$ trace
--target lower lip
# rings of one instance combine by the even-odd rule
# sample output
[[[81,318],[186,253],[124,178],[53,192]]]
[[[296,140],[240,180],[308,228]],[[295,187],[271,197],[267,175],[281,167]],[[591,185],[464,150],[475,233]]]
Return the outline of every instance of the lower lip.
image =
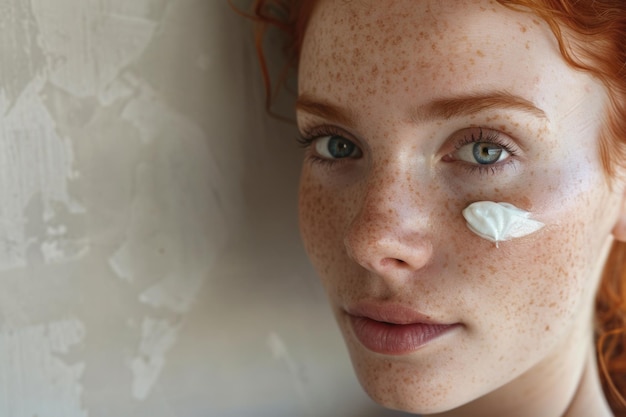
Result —
[[[393,324],[381,322],[364,317],[349,316],[353,330],[358,340],[368,349],[376,353],[392,355],[400,355],[409,353],[417,350],[424,346],[433,340],[447,333],[459,325],[444,325],[419,323],[409,324]]]

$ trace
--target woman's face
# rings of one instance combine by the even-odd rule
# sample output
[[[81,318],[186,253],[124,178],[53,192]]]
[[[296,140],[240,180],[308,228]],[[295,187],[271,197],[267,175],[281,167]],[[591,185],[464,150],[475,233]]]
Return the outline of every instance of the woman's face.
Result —
[[[582,360],[590,344],[594,293],[620,211],[622,187],[616,180],[610,188],[600,160],[598,138],[607,97],[599,82],[567,66],[547,25],[534,15],[513,11],[488,0],[456,1],[423,0],[365,1],[320,0],[311,18],[302,49],[299,78],[298,124],[306,139],[312,139],[302,173],[300,201],[301,232],[308,254],[321,277],[362,385],[375,400],[394,408],[423,413],[441,412],[490,395],[506,395],[526,401],[580,372]],[[471,203],[484,200],[510,203],[529,212],[546,227],[530,235],[495,245],[469,231],[460,212]]]

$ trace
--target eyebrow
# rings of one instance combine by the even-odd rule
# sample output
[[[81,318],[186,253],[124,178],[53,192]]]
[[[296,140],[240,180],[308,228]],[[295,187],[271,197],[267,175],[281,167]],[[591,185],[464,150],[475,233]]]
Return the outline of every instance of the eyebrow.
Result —
[[[498,91],[481,94],[471,94],[456,97],[436,99],[426,104],[415,107],[410,113],[412,121],[416,123],[424,122],[435,119],[442,119],[447,120],[457,116],[470,116],[490,109],[507,109],[521,111],[537,118],[548,120],[546,113],[527,99],[517,96],[505,91]],[[304,112],[340,123],[350,125],[355,118],[353,111],[345,110],[323,101],[317,100],[308,95],[304,94],[297,98],[296,109]]]
[[[498,91],[485,94],[471,94],[459,97],[438,99],[431,102],[423,106],[418,106],[412,113],[412,118],[416,121],[421,121],[428,120],[432,118],[447,119],[460,115],[473,115],[487,110],[496,109],[505,109],[521,111],[542,119],[548,119],[546,113],[527,99],[517,96],[505,91]]]
[[[322,118],[331,120],[346,125],[351,125],[355,118],[352,111],[342,109],[326,102],[320,100],[316,100],[315,98],[305,94],[298,96],[295,107],[297,111],[302,111]]]

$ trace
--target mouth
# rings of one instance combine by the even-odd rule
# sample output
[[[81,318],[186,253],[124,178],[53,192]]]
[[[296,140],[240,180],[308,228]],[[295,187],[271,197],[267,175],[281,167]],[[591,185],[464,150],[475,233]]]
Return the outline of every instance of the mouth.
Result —
[[[346,311],[353,333],[361,344],[370,351],[381,354],[390,355],[403,355],[411,353],[420,349],[442,336],[461,326],[460,322],[451,324],[438,322],[423,314],[402,306],[394,305],[367,305],[361,304]]]

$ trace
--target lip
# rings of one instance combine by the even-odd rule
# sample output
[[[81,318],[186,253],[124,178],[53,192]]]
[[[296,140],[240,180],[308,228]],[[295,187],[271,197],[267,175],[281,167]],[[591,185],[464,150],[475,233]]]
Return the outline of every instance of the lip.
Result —
[[[346,310],[354,335],[364,347],[376,353],[391,355],[403,355],[416,351],[438,338],[460,326],[460,323],[441,323],[426,315],[401,305],[389,304],[360,304]]]

